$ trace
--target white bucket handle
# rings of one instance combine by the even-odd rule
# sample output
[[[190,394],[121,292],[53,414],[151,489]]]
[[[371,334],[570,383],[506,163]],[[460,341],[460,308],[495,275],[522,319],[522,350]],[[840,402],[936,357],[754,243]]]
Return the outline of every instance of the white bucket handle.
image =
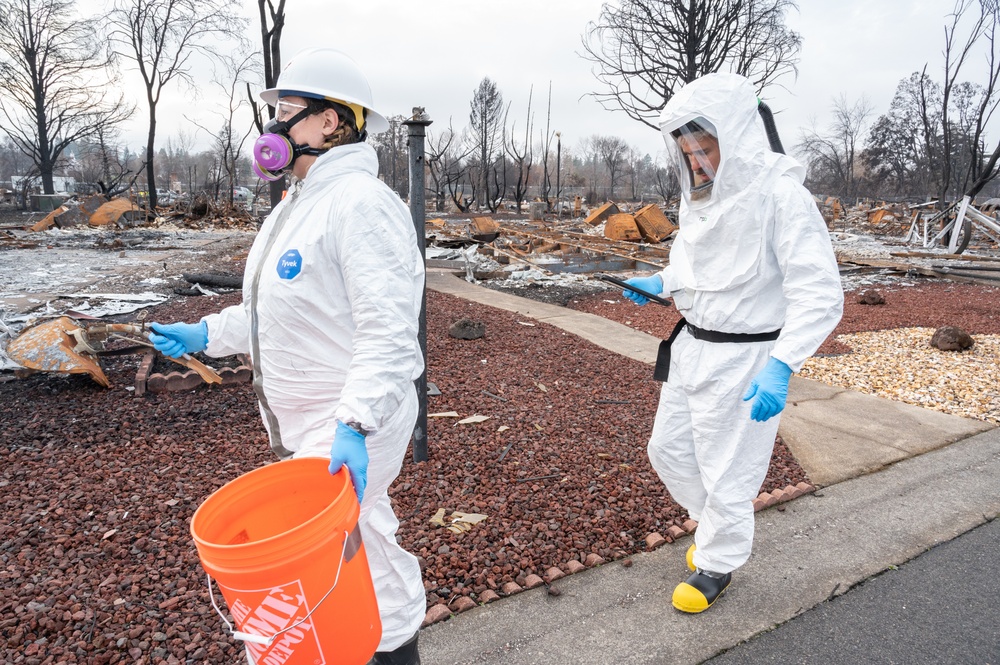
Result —
[[[269,636],[263,636],[234,630],[233,626],[223,613],[216,602],[212,589],[212,577],[206,572],[208,590],[212,606],[223,621],[231,635],[236,639],[246,642],[270,646],[276,638],[285,632],[297,627],[308,620],[311,615],[316,611],[329,595],[333,592],[337,585],[348,547],[349,534],[345,529],[344,533],[345,539],[335,579],[331,587],[316,604],[303,618],[291,625]]]

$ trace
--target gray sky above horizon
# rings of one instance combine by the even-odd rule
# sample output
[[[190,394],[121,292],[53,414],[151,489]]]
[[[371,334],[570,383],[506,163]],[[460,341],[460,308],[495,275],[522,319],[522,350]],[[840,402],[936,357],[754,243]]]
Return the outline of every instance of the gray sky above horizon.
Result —
[[[307,46],[330,45],[351,54],[368,74],[377,108],[383,115],[409,115],[412,106],[424,106],[434,122],[430,131],[466,127],[472,94],[485,76],[494,80],[511,108],[511,114],[523,132],[529,90],[532,96],[536,141],[544,128],[546,99],[550,82],[552,87],[551,131],[561,131],[563,150],[571,150],[593,134],[620,136],[636,148],[655,157],[663,150],[660,134],[618,111],[606,111],[588,94],[599,88],[590,62],[582,57],[581,39],[588,22],[598,19],[603,0],[508,0],[499,7],[494,3],[471,3],[466,0],[427,0],[421,3],[375,0],[359,3],[339,3],[334,10],[325,0],[290,0],[286,6],[287,23],[281,40],[284,59]],[[953,7],[951,0],[838,0],[799,0],[799,10],[790,12],[786,22],[804,38],[796,77],[787,75],[761,93],[776,115],[777,128],[787,149],[796,143],[802,130],[814,122],[821,130],[830,122],[833,99],[844,94],[850,103],[865,95],[873,107],[872,121],[887,110],[899,81],[927,65],[930,76],[942,80],[945,17]],[[157,147],[182,131],[195,135],[196,144],[208,143],[208,137],[183,117],[200,116],[202,124],[211,126],[213,101],[207,84],[196,103],[180,88],[167,89],[159,123]],[[125,136],[133,149],[145,143],[144,109],[141,104]],[[259,42],[255,3],[247,7],[248,35],[255,45]],[[142,89],[135,72],[126,72],[126,82],[138,100]],[[968,80],[985,69],[979,60],[968,71]]]

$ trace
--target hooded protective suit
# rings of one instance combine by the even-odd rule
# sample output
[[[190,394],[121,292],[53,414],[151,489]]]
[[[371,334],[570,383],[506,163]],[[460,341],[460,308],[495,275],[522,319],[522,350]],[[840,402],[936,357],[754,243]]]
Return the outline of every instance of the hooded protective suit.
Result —
[[[329,457],[337,421],[359,423],[368,433],[365,443],[369,455],[368,482],[361,505],[359,522],[374,583],[383,629],[379,651],[390,651],[415,635],[425,615],[425,598],[417,559],[396,544],[397,523],[386,489],[398,475],[417,416],[418,403],[414,383],[424,368],[417,333],[424,282],[424,270],[408,208],[377,176],[377,153],[364,143],[340,146],[318,157],[304,181],[297,181],[283,202],[268,216],[247,258],[242,303],[206,317],[209,341],[206,351],[211,357],[250,352],[255,369],[254,383],[273,450],[281,457]]]
[[[834,329],[842,314],[843,292],[826,225],[808,191],[801,185],[805,170],[792,158],[771,152],[757,109],[756,91],[746,78],[729,74],[711,74],[685,85],[667,104],[660,118],[660,128],[681,176],[680,229],[671,249],[670,264],[660,274],[664,287],[687,322],[704,330],[742,334],[782,331],[775,342],[723,343],[698,340],[685,328],[672,344],[669,379],[664,383],[648,449],[651,463],[673,496],[699,524],[695,537],[694,565],[705,570],[727,573],[744,564],[750,555],[754,524],[752,503],[766,475],[779,418],[758,422],[750,418],[751,403],[741,399],[752,380],[772,356],[796,371]],[[688,168],[671,132],[701,117],[717,130],[721,158],[708,198],[692,200],[683,170]]]

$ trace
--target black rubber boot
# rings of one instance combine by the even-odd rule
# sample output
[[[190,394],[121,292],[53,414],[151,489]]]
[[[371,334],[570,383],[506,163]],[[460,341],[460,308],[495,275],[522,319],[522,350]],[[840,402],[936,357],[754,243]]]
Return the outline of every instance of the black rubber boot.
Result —
[[[412,637],[412,638],[402,645],[390,652],[376,652],[369,665],[421,665],[418,649],[418,640],[419,632]]]
[[[678,585],[673,592],[672,603],[675,608],[686,613],[699,613],[709,608],[731,583],[732,573],[721,574],[697,569],[685,582]]]

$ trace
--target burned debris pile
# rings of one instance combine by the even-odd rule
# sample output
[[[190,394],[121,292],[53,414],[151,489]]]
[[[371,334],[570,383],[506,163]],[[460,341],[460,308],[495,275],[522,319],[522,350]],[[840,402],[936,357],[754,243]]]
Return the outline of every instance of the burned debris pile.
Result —
[[[22,222],[8,222],[2,226],[7,231],[21,229],[30,232],[37,232],[55,228],[62,229],[84,225],[92,227],[125,228],[175,225],[184,228],[223,228],[255,230],[259,227],[259,215],[253,214],[251,210],[239,205],[219,205],[206,198],[197,198],[191,203],[177,203],[149,210],[140,206],[132,199],[121,197],[108,198],[102,195],[71,198],[46,214],[38,213],[28,214]]]

